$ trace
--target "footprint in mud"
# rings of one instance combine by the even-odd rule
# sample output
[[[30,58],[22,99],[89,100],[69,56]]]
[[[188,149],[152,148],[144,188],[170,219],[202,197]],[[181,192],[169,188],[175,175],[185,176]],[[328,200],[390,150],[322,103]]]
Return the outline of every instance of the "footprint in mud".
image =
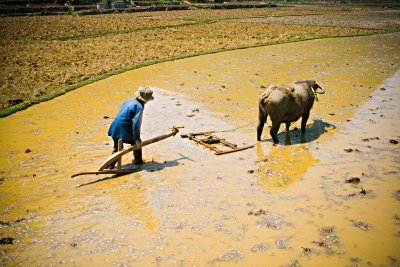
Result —
[[[249,229],[248,228],[247,224],[240,224],[240,222],[236,221],[235,228],[232,228],[226,225],[222,224],[217,224],[215,225],[215,229],[230,237],[234,240],[239,241],[243,239],[244,237],[245,232]]]
[[[355,148],[356,149],[349,148],[345,148],[344,151],[348,153],[350,153],[354,151],[355,152],[361,152],[359,149]]]
[[[259,219],[256,222],[256,227],[258,228],[262,228],[264,227],[275,230],[279,230],[283,228],[291,226],[292,224],[281,219],[284,217],[278,214],[274,213],[272,213],[261,209],[255,213],[249,212],[249,215],[253,215],[258,216]]]
[[[362,141],[364,142],[368,142],[372,140],[379,140],[379,137],[374,137],[370,138],[363,138]]]
[[[390,263],[391,266],[400,266],[400,259],[398,257],[394,256],[388,256]]]
[[[262,209],[259,210],[255,212],[251,211],[247,214],[250,215],[259,216],[259,215],[267,213],[266,212],[266,211]]]
[[[242,260],[243,260],[244,256],[242,252],[241,251],[237,249],[231,248],[231,249],[221,255],[217,258],[212,261],[213,262],[238,262]]]
[[[170,255],[163,256],[159,256],[155,257],[155,259],[157,263],[157,265],[162,265],[162,262],[165,261],[169,261],[174,260],[176,256],[174,254],[170,254]],[[129,265],[125,265],[120,264],[120,265],[117,266],[127,266]]]
[[[361,188],[358,192],[354,192],[350,194],[342,196],[342,198],[346,199],[353,198],[357,198],[361,197],[363,198],[367,198],[372,199],[370,198],[375,198],[376,196],[372,190],[368,190],[361,187]]]
[[[320,235],[320,240],[311,242],[315,244],[319,247],[324,249],[326,253],[330,255],[335,254],[341,254],[345,252],[342,249],[342,245],[339,240],[339,239],[336,234],[334,226],[331,226],[327,227],[323,227],[319,229]]]
[[[289,264],[285,265],[282,266],[284,267],[300,267],[302,266],[298,260],[292,260]]]
[[[302,251],[301,256],[310,256],[314,254],[320,254],[320,252],[316,249],[311,248],[307,247],[302,247]]]
[[[372,225],[368,223],[357,220],[351,220],[353,226],[358,228],[364,231],[367,231],[371,229],[372,227]]]
[[[393,194],[396,200],[400,201],[400,190],[398,190],[393,193],[395,194]]]
[[[250,250],[254,253],[259,252],[263,252],[270,248],[271,247],[267,244],[262,243],[258,243],[254,245],[253,245]]]
[[[352,177],[349,179],[345,180],[346,183],[357,184],[360,182],[360,178],[356,177]]]
[[[400,224],[400,215],[396,214],[393,216],[394,220],[395,225],[396,224]]]
[[[356,257],[351,257],[353,258],[350,258],[351,263],[355,265],[356,263],[357,265],[355,266],[361,265],[359,264],[363,261],[361,259]]]
[[[288,249],[292,247],[288,246],[287,241],[288,241],[293,237],[282,236],[284,237],[280,237],[275,243],[278,249]]]

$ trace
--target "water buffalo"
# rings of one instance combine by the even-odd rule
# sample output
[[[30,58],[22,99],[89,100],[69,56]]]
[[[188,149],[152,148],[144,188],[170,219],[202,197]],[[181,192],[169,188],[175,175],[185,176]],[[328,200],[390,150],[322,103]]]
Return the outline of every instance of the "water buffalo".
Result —
[[[282,84],[276,85],[269,85],[263,94],[259,97],[259,122],[257,128],[257,140],[260,141],[264,125],[269,115],[272,122],[272,126],[270,130],[270,134],[275,144],[279,143],[277,135],[281,122],[286,124],[286,130],[289,131],[290,124],[296,121],[302,116],[301,128],[302,132],[305,133],[306,124],[317,93],[322,94],[326,92],[313,80],[301,80],[295,82],[290,86]],[[322,89],[321,90],[317,92],[318,89]]]

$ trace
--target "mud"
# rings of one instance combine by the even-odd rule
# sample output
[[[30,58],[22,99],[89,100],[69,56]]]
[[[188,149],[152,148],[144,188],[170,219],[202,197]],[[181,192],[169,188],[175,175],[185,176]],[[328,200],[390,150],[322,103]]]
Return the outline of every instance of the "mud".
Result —
[[[399,71],[399,34],[383,36],[321,40],[251,49],[199,57],[156,65],[109,78],[0,120],[1,183],[0,188],[0,238],[12,238],[13,244],[0,246],[0,261],[1,265],[172,265],[187,265],[292,266],[390,265],[398,263],[400,242],[398,218],[399,146],[388,141],[400,139],[396,121],[399,116]],[[106,132],[121,103],[141,85],[151,85],[155,91],[155,100],[145,107],[142,138],[147,139],[166,132],[171,125],[185,125],[184,133],[215,130],[217,135],[240,145],[256,144],[256,148],[222,156],[218,156],[188,140],[177,136],[144,148],[145,165],[133,174],[118,177],[90,175],[71,179],[71,175],[77,172],[95,170],[112,151]],[[288,133],[279,133],[280,145],[273,146],[268,133],[264,133],[262,142],[256,143],[255,124],[257,116],[257,97],[268,83],[286,83],[305,78],[314,78],[327,92],[313,108],[305,136],[293,125]],[[352,177],[360,177],[358,185],[345,183]],[[132,154],[123,161],[125,167],[131,167]],[[346,153],[345,148],[352,148],[354,152]],[[343,197],[354,193],[358,197]],[[358,194],[364,188],[366,195]]]

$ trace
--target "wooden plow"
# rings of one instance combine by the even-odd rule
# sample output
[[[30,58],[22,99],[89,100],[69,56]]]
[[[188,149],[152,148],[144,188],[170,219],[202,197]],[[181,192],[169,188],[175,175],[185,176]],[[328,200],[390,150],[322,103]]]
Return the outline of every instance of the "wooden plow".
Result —
[[[182,134],[181,137],[183,138],[187,138],[194,141],[199,144],[202,145],[215,152],[216,155],[221,155],[235,152],[240,151],[254,147],[254,145],[250,145],[242,147],[238,147],[237,145],[227,141],[214,135],[212,135],[213,131],[209,132],[202,132],[196,133]],[[219,144],[225,147],[230,148],[226,150],[222,150],[217,147]]]
[[[112,155],[103,162],[97,171],[86,172],[82,172],[72,175],[71,178],[82,175],[97,174],[95,175],[102,174],[114,174],[119,175],[133,173],[138,169],[122,169],[122,156],[130,152],[141,148],[147,145],[160,141],[175,135],[179,132],[178,128],[183,128],[183,126],[172,126],[170,132],[147,140],[140,143],[132,146],[122,150],[122,140],[119,140],[118,145],[118,151]],[[105,169],[108,167],[117,160],[117,164],[115,169]]]

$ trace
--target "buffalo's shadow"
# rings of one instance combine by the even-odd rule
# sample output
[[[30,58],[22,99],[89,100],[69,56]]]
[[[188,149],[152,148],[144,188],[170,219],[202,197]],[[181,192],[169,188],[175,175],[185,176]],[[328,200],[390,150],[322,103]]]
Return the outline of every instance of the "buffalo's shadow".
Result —
[[[313,124],[307,124],[305,133],[302,133],[300,129],[296,127],[288,131],[284,131],[278,134],[279,144],[290,145],[295,145],[297,144],[308,143],[316,140],[322,135],[329,131],[326,129],[336,129],[336,126],[318,119],[319,120],[314,120]],[[273,142],[272,138],[265,140],[268,141]],[[284,128],[284,123],[280,126]]]
[[[154,161],[146,162],[145,164],[137,166],[132,163],[122,165],[122,169],[130,169],[134,170],[130,173],[122,174],[117,174],[99,179],[88,183],[78,185],[77,188],[81,187],[113,179],[129,174],[135,173],[141,171],[153,172],[162,170],[163,169],[171,167],[175,167],[179,165],[179,161],[183,160],[187,160],[194,161],[189,158],[190,157],[183,156],[182,154],[178,154],[182,157],[170,161],[158,162]]]

